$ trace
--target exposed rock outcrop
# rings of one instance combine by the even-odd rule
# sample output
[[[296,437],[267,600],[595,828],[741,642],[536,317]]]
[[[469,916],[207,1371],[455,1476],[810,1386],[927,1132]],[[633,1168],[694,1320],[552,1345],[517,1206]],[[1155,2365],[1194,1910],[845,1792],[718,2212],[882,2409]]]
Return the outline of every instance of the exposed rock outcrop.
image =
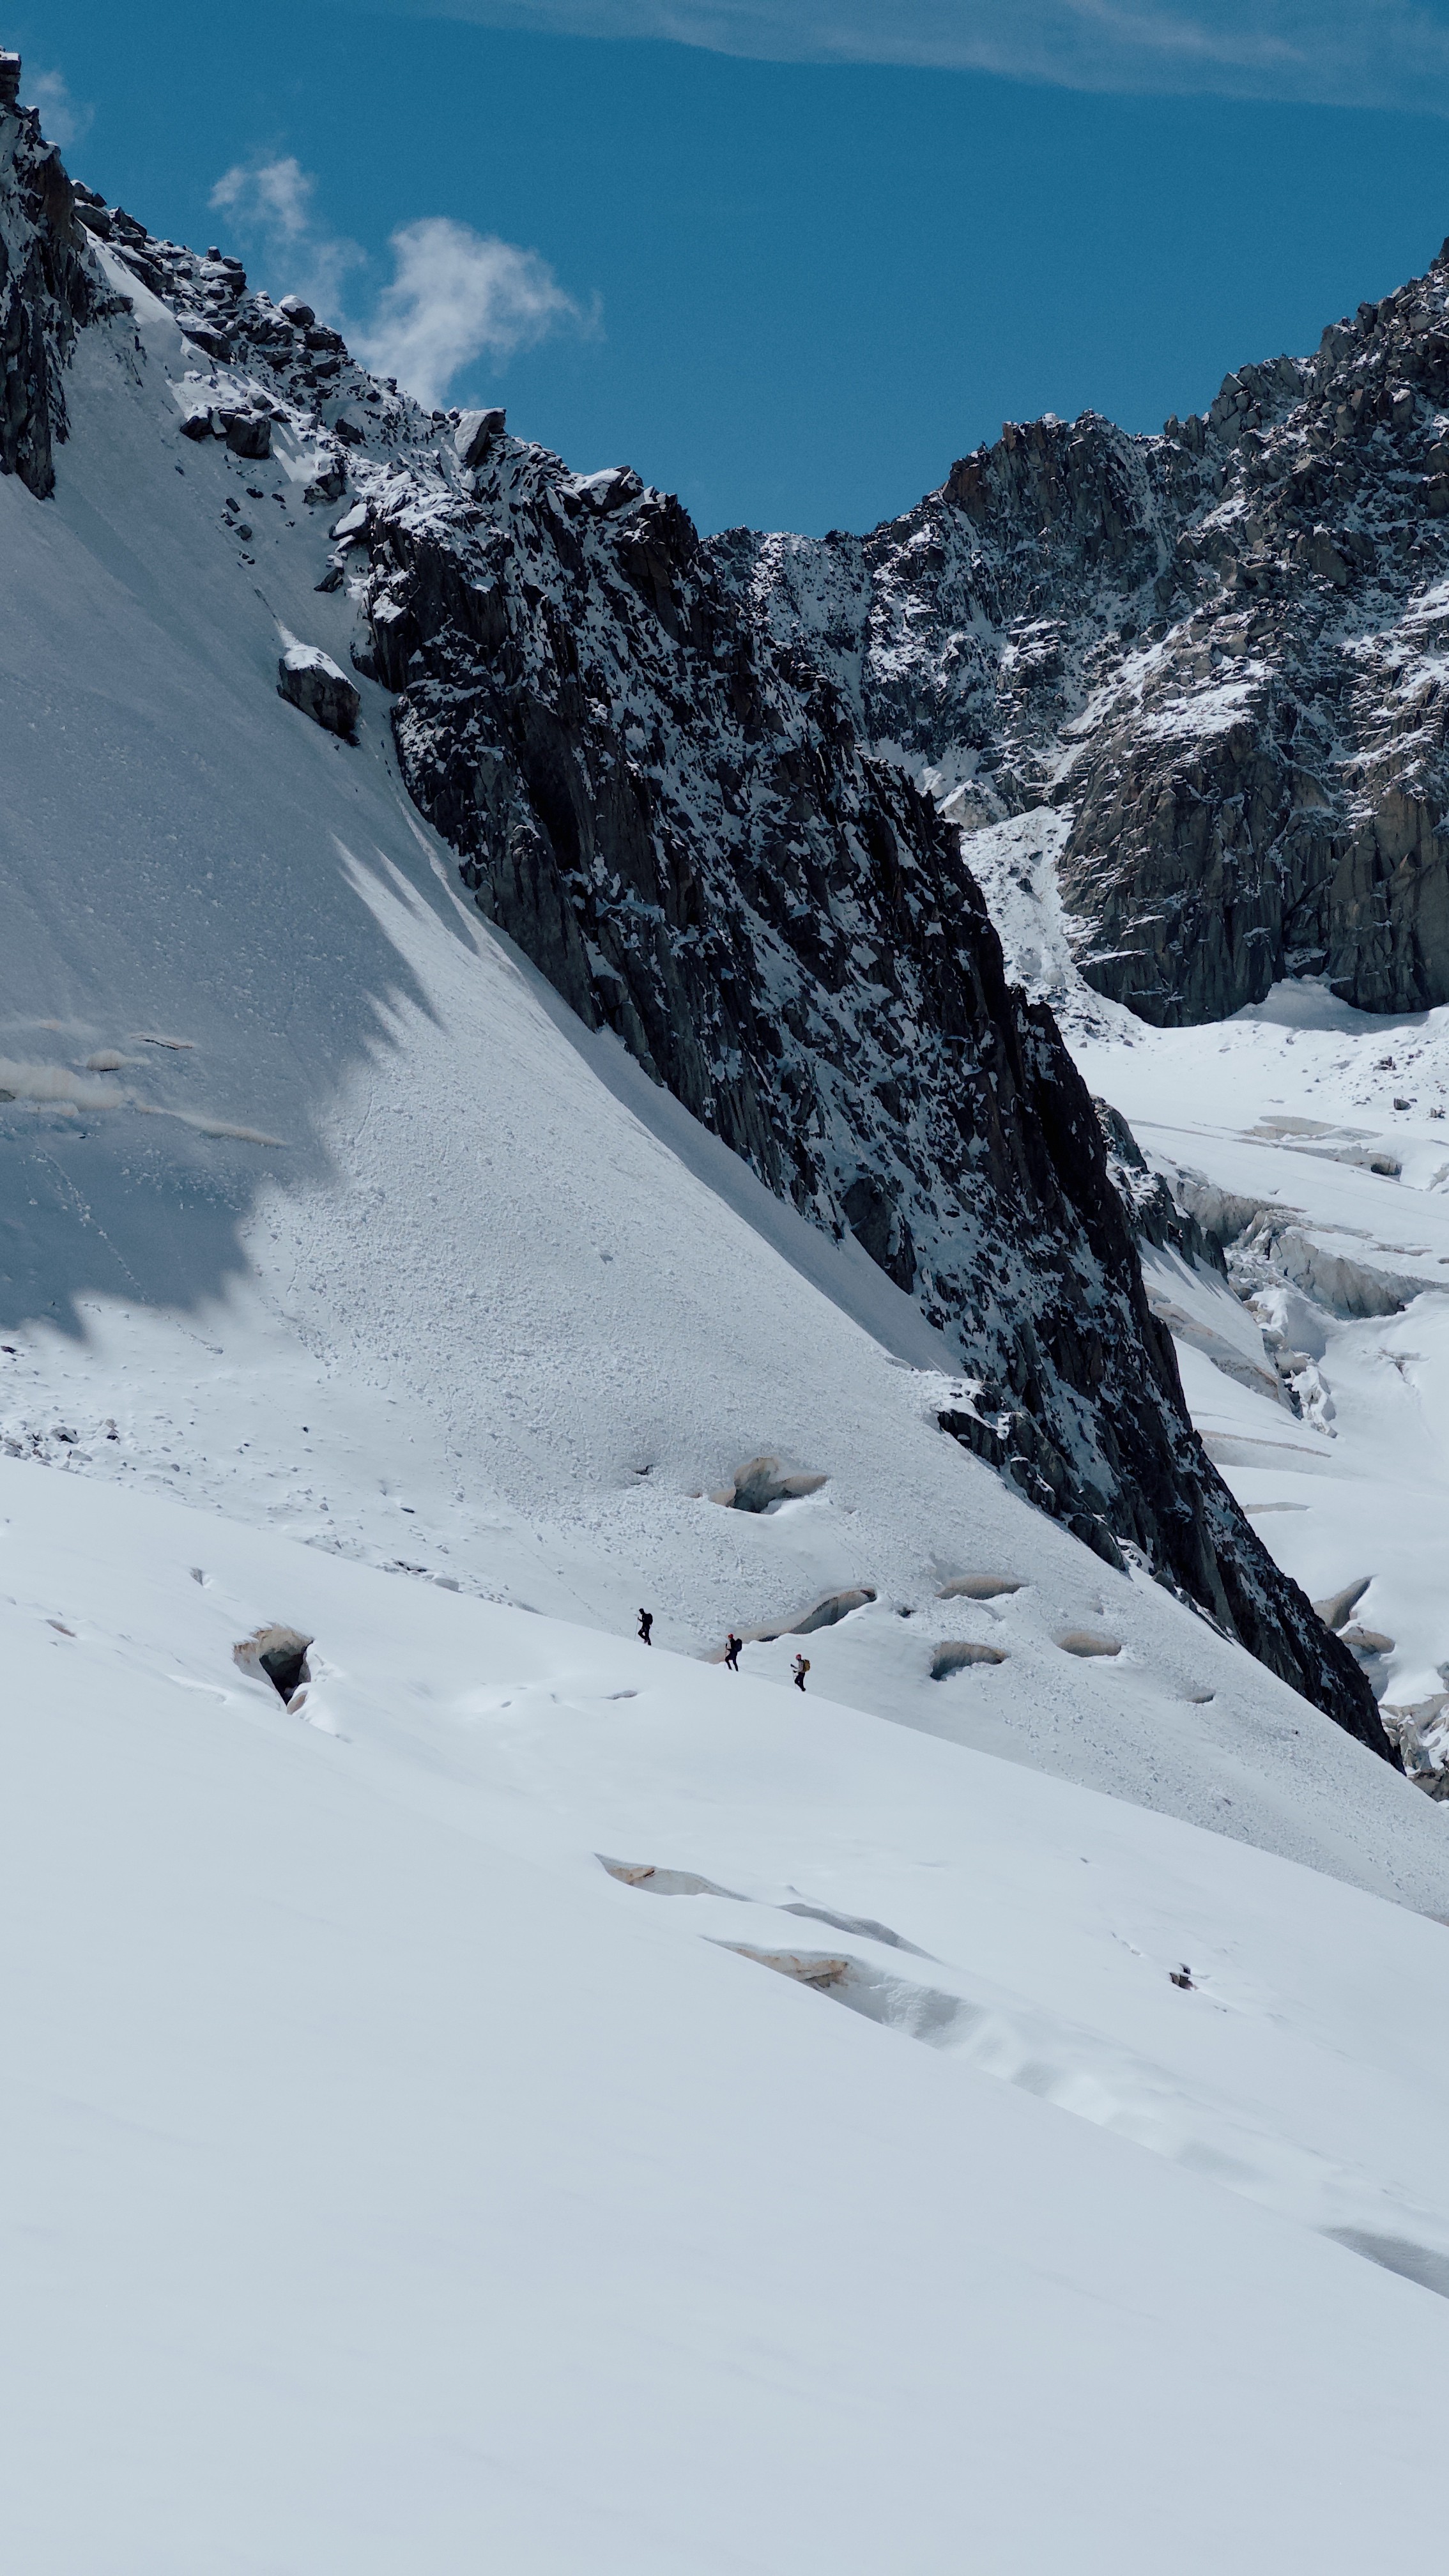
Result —
[[[1017,426],[954,466],[940,490],[864,539],[736,536],[720,542],[737,582],[781,637],[807,624],[872,738],[943,795],[968,825],[1046,802],[1071,809],[1062,890],[1080,925],[1079,961],[1089,981],[1157,1023],[1213,1019],[1260,998],[1278,976],[1314,972],[1366,1010],[1411,1010],[1449,1000],[1449,693],[1443,676],[1449,563],[1449,255],[1421,277],[1329,329],[1312,359],[1280,359],[1230,375],[1207,413],[1134,438],[1095,416]]]
[[[1136,1238],[1227,1275],[1223,1247],[1200,1223],[1187,1206],[1180,1203],[1165,1177],[1148,1165],[1126,1119],[1110,1104],[1095,1095],[1092,1102],[1102,1131],[1110,1174],[1126,1211],[1129,1225]]]
[[[17,475],[37,497],[47,497],[54,486],[53,448],[66,434],[63,369],[77,330],[102,306],[114,310],[114,302],[86,256],[86,234],[76,220],[76,197],[55,147],[44,143],[37,114],[17,104],[21,66],[19,55],[0,50],[0,472]]]
[[[291,643],[279,659],[278,693],[327,731],[347,740],[353,737],[361,706],[360,692],[331,659],[318,648]]]

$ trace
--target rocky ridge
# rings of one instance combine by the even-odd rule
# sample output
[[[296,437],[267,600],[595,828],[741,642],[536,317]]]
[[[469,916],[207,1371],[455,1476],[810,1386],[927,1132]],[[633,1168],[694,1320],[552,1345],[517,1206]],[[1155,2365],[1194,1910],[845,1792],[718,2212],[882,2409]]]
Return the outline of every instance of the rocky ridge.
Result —
[[[951,1340],[965,1367],[960,1403],[943,1423],[1114,1564],[1138,1559],[1386,1758],[1395,1759],[1356,1664],[1267,1555],[1203,1453],[1186,1415],[1168,1336],[1152,1316],[1094,1112],[1048,1011],[1007,985],[999,944],[951,823],[897,761],[872,749],[851,689],[806,623],[782,636],[778,594],[743,580],[740,542],[702,545],[681,506],[623,467],[581,476],[489,414],[428,413],[363,372],[305,304],[249,294],[239,262],[154,239],[133,217],[70,185],[49,155],[44,220],[76,275],[58,299],[23,192],[6,188],[11,239],[33,237],[17,295],[58,379],[72,331],[118,310],[118,274],[166,303],[190,346],[176,392],[179,434],[262,456],[277,437],[306,462],[311,506],[340,509],[323,584],[355,603],[354,663],[390,691],[397,749],[412,797],[450,841],[480,908],[516,941],[590,1027],[609,1026],[656,1079],[818,1225],[853,1237]],[[112,273],[75,246],[82,230],[103,246]],[[35,151],[39,128],[0,113]]]
[[[21,57],[0,49],[0,472],[17,475],[37,497],[46,497],[54,486],[54,448],[66,435],[64,367],[78,327],[116,308],[115,299],[85,256],[85,235],[76,219],[76,200],[55,146],[45,143],[37,115],[18,106]]]
[[[1059,875],[1086,980],[1158,1025],[1214,1019],[1257,1000],[1283,975],[1325,975],[1341,996],[1368,1010],[1413,1010],[1449,999],[1449,776],[1444,669],[1449,620],[1449,245],[1425,275],[1328,329],[1312,359],[1282,358],[1230,374],[1207,413],[1134,437],[1096,416],[1006,425],[1000,441],[957,462],[939,490],[866,538],[731,537],[720,548],[774,635],[805,637],[848,695],[868,737],[939,795],[966,829],[1044,805],[1070,819]]]

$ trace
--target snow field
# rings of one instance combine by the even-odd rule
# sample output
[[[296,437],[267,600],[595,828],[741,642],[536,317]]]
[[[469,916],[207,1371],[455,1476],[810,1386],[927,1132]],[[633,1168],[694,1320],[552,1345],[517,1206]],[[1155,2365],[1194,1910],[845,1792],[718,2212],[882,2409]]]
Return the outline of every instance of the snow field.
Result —
[[[1432,2412],[1449,2310],[1383,2262],[1449,2279],[1442,2053],[1423,2044],[1449,1993],[1449,1938],[1439,1925],[1239,1844],[742,1675],[381,1574],[207,1514],[11,1462],[0,1465],[11,1939],[26,1962],[8,2056],[24,2118],[9,2129],[8,2201],[21,2212],[6,2519],[27,2570],[462,2568],[498,2551],[529,2570],[946,2567],[1056,2563],[1195,2569],[1438,2564]],[[236,1642],[278,1618],[316,1632],[311,1683],[294,1713],[232,1660]],[[851,2012],[732,1949],[845,1962],[869,2006]],[[704,1876],[733,1896],[655,1895],[609,1876],[597,1855]],[[901,1990],[952,1999],[917,2045]],[[1377,2263],[1322,2239],[1326,2229],[1374,2243]]]

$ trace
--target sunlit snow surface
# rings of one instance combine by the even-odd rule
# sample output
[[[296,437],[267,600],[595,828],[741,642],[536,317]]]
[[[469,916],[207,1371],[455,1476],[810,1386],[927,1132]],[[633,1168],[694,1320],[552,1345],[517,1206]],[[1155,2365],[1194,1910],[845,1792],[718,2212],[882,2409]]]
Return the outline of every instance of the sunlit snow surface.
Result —
[[[138,291],[139,329],[83,334],[55,502],[0,479],[4,988],[0,1048],[0,1562],[9,1931],[7,2539],[28,2576],[398,2576],[468,2569],[1030,2576],[1039,2568],[1426,2570],[1443,2562],[1436,2409],[1449,2340],[1444,2023],[1449,1954],[1446,1815],[1145,1578],[1109,1571],[940,1433],[948,1358],[899,1291],[781,1207],[492,938],[397,788],[383,694],[365,681],[358,749],[323,736],[275,694],[283,633],[348,663],[349,600],[315,593],[328,542],[284,454],[259,470],[177,436],[176,328]],[[1164,1043],[1072,993],[1068,1020],[1100,1087],[1204,1172],[1220,1146],[1313,1193],[1310,1232],[1387,1206],[1394,1262],[1428,1261],[1435,1194],[1251,1136],[1270,1099],[1214,1106],[1202,1068],[1273,1068],[1360,1041],[1260,1024]],[[1349,1549],[1323,1548],[1324,1581],[1394,1573],[1347,1461],[1354,1375],[1326,1324],[1320,1432],[1278,1402],[1241,1303],[1170,1264],[1159,1279],[1231,1442],[1283,1441],[1287,1465],[1231,1469],[1313,1526],[1338,1478]],[[808,1640],[810,1695],[787,1686],[794,1639],[747,1646],[738,1678],[710,1664],[730,1626],[764,1627],[847,1585],[876,1599]],[[290,1713],[233,1649],[274,1620],[313,1635],[313,1679]],[[711,1500],[761,1450],[827,1483],[758,1517]],[[1066,954],[1043,869],[1006,833],[1047,977]],[[1419,1311],[1341,1333],[1371,1376],[1380,1336],[1426,1351]],[[931,1680],[940,1644],[990,1646],[1005,1659]],[[241,490],[254,532],[242,557],[219,506]],[[1020,1587],[977,1601],[945,1587],[993,1572]],[[1402,1540],[1432,1552],[1422,1486]]]
[[[9,2551],[28,2572],[531,2570],[1016,2571],[1071,2563],[1117,2570],[1437,2569],[1443,2552],[1435,2426],[1449,2337],[1448,1933],[1441,1925],[1255,1850],[759,1679],[390,1577],[226,1520],[13,1463],[0,1467],[0,1630],[11,1728],[3,1883],[11,1964],[6,2137]],[[316,1631],[312,1682],[293,1712],[232,1663],[233,1644],[278,1618]],[[599,1859],[710,1881],[717,1894],[662,1893],[609,1876]],[[760,1964],[760,1953],[833,1981],[814,1988]]]

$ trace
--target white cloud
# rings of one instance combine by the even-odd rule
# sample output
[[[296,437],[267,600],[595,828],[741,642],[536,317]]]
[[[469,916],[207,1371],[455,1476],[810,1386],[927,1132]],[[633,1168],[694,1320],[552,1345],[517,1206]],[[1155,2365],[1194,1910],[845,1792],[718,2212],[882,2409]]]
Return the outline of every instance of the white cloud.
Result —
[[[596,37],[661,39],[762,60],[883,63],[991,72],[1055,85],[1100,91],[1193,92],[1355,106],[1395,106],[1449,113],[1449,0],[1140,0],[1136,7],[1111,0],[391,0],[392,10]]]
[[[303,170],[293,155],[269,163],[233,166],[214,184],[209,200],[211,207],[236,213],[243,221],[273,230],[285,239],[297,239],[307,232],[315,180]]]
[[[64,151],[82,140],[92,124],[94,112],[91,106],[72,99],[65,77],[58,71],[44,71],[26,78],[25,88],[29,100],[39,111],[44,135]]]
[[[538,254],[444,217],[433,217],[409,223],[390,236],[396,276],[379,298],[371,321],[356,340],[357,351],[376,372],[395,376],[424,404],[439,404],[453,379],[482,355],[504,357],[562,330],[590,333],[598,328],[597,307],[586,311],[561,287],[551,268]]]
[[[291,155],[268,162],[232,166],[215,184],[208,199],[213,209],[230,214],[244,238],[259,244],[263,262],[280,291],[300,293],[320,311],[335,318],[341,312],[343,280],[349,271],[365,263],[365,255],[355,242],[329,234],[317,221],[312,207],[316,181]]]
[[[343,327],[358,356],[377,373],[394,376],[424,404],[439,405],[455,377],[482,356],[502,359],[561,330],[592,337],[599,329],[598,299],[583,307],[563,288],[541,255],[443,216],[418,219],[390,235],[394,277],[372,300],[371,311],[347,320],[342,281],[368,262],[356,243],[330,235],[316,218],[315,180],[293,156],[228,169],[211,189],[210,206],[231,216],[243,237],[258,243],[263,265],[276,292],[297,292]]]

